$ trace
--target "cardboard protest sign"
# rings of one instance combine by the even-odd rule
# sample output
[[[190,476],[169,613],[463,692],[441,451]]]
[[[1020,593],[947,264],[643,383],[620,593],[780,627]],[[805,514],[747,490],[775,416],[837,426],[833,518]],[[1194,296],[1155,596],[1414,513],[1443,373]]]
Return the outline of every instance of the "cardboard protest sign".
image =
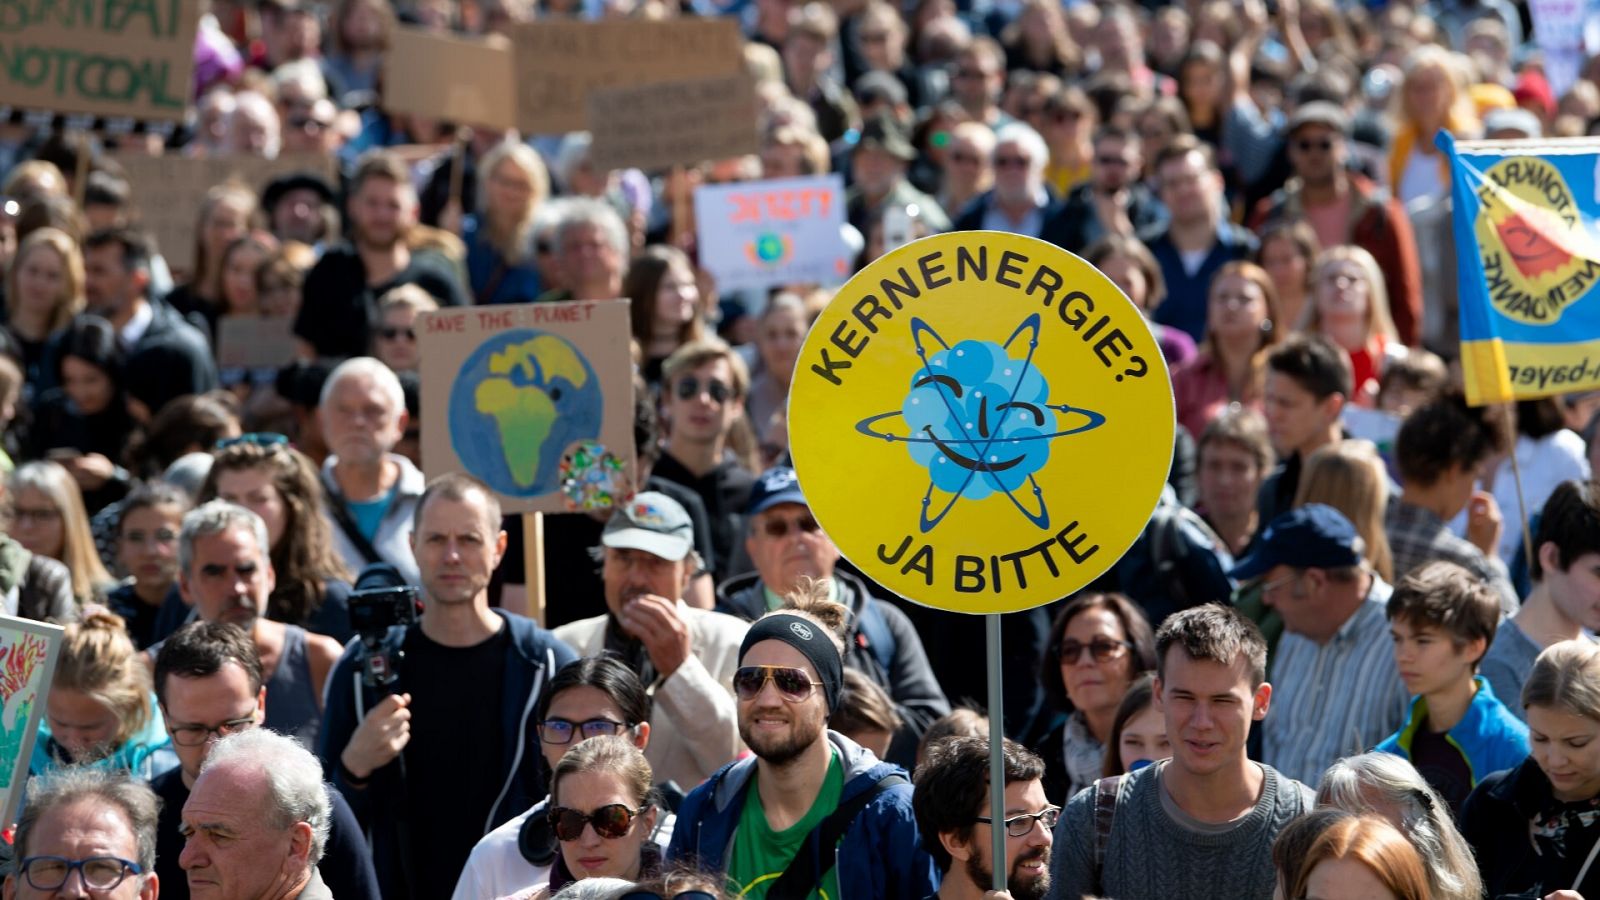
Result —
[[[590,95],[588,110],[594,141],[593,160],[600,170],[630,167],[658,169],[754,153],[759,150],[757,102],[753,82],[744,72],[711,78],[597,90]]]
[[[218,365],[227,368],[276,368],[295,358],[297,348],[292,329],[293,320],[289,317],[270,318],[250,316],[225,316],[218,321],[217,358]]]
[[[0,796],[4,797],[4,821],[14,822],[19,809],[46,697],[56,665],[63,632],[62,627],[0,614]]]
[[[594,22],[576,21],[540,21],[514,27],[518,114],[519,127],[527,134],[549,134],[589,129],[588,98],[593,91],[609,87],[626,86],[636,87],[743,72],[742,40],[735,19],[683,18],[663,21],[632,19]]]
[[[853,267],[852,253],[841,232],[846,218],[842,177],[832,175],[697,187],[694,196],[700,264],[714,275],[721,290],[760,289],[789,284],[837,284],[847,279]]]
[[[383,67],[383,107],[388,111],[445,120],[453,123],[505,130],[516,126],[516,86],[512,47],[502,38],[472,39],[438,34],[415,28],[396,28]]]
[[[563,512],[604,509],[630,495],[634,467],[632,379],[628,302],[616,300],[449,309],[420,315],[417,322],[422,384],[421,415],[423,469],[429,476],[462,470],[484,481],[497,493],[506,512]]]
[[[816,321],[801,351],[791,387],[789,433],[796,470],[813,515],[846,556],[877,582],[915,602],[961,613],[996,613],[1033,608],[1072,594],[1109,569],[1141,533],[1160,497],[1170,466],[1175,426],[1174,400],[1163,357],[1142,315],[1109,279],[1082,259],[1042,240],[992,232],[955,232],[909,243],[868,265],[842,288]]]
[[[82,0],[73,3],[13,2],[0,7],[0,102],[16,107],[149,121],[182,121],[190,100],[194,65],[193,56],[199,17],[199,0]]]
[[[247,156],[208,158],[124,155],[116,157],[129,178],[131,206],[139,212],[139,224],[155,238],[158,249],[171,268],[186,272],[192,270],[197,218],[207,192],[216,185],[233,179],[258,192],[275,176],[295,172],[313,172],[336,186],[334,158],[326,156],[281,156],[272,160]]]

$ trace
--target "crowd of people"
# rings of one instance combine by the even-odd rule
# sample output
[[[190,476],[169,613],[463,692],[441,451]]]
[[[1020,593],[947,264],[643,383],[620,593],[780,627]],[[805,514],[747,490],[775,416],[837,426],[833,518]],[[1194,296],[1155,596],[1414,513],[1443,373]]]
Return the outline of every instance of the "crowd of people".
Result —
[[[738,1],[212,0],[198,27],[192,119],[173,133],[65,131],[20,113],[0,122],[0,448],[0,613],[64,627],[4,865],[6,897],[422,898],[979,898],[1002,868],[1014,898],[1600,898],[1600,391],[1473,408],[1462,397],[1449,165],[1432,139],[1579,137],[1600,127],[1600,66],[1535,42],[1531,5],[1509,0],[916,0]],[[957,228],[1039,237],[1092,262],[1142,311],[1167,361],[1178,426],[1167,489],[1133,548],[1095,583],[1046,607],[1003,616],[1003,708],[990,709],[974,620],[894,597],[848,562],[812,514],[788,453],[788,389],[807,330],[841,284],[722,290],[703,265],[691,197],[697,186],[837,173],[857,270],[908,240]],[[591,135],[500,132],[386,110],[382,63],[396,26],[485,35],[539,19],[734,17],[759,102],[759,153],[654,172],[597,168]],[[421,470],[421,406],[419,316],[456,305],[628,300],[634,401],[631,493],[613,510],[546,517],[539,560],[527,559],[522,520],[471,474]],[[331,168],[207,186],[184,248],[156,246],[123,163],[153,154],[331,160]],[[278,366],[222,364],[228,319],[268,320],[293,340]],[[1005,860],[993,858],[990,753],[1003,755]]]

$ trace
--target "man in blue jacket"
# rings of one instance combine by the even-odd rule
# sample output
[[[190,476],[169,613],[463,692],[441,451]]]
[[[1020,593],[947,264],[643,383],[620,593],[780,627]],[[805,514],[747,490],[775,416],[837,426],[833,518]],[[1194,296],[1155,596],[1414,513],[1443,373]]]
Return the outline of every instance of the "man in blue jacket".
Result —
[[[488,607],[487,586],[506,548],[499,504],[487,487],[469,476],[451,473],[431,482],[416,506],[412,542],[421,576],[426,611],[415,625],[391,628],[384,643],[399,652],[396,683],[386,691],[364,682],[365,647],[353,641],[331,674],[319,750],[324,766],[367,830],[384,898],[448,898],[476,840],[546,795],[546,779],[539,751],[534,712],[551,676],[575,656],[571,649],[529,619]]]
[[[931,858],[922,847],[912,807],[912,789],[900,767],[878,761],[873,754],[826,727],[827,719],[838,706],[843,677],[842,642],[837,635],[846,611],[820,591],[797,599],[794,608],[770,612],[751,627],[740,649],[740,667],[734,676],[740,733],[754,755],[722,768],[684,800],[668,852],[669,859],[694,864],[709,872],[725,873],[733,891],[747,900],[764,900],[768,895],[821,896],[843,900],[922,900],[935,890],[939,881]]]

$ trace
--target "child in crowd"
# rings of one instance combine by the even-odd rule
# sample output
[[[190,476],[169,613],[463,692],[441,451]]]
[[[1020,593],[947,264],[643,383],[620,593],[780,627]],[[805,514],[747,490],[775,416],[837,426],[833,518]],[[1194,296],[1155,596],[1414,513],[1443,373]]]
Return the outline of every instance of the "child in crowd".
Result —
[[[1399,731],[1379,744],[1377,750],[1407,757],[1455,812],[1483,776],[1518,765],[1529,754],[1528,728],[1495,696],[1486,679],[1477,674],[1478,666],[1494,636],[1500,613],[1498,597],[1486,584],[1458,565],[1442,561],[1429,563],[1400,581],[1387,605],[1397,666],[1409,692],[1415,695],[1407,721]]]

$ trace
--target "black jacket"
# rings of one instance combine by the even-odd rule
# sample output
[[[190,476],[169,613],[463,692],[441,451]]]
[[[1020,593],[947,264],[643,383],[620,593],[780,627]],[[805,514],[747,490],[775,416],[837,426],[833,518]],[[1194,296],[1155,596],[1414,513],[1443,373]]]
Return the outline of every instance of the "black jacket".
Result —
[[[1085,183],[1074,187],[1046,222],[1040,238],[1074,253],[1082,253],[1088,246],[1107,235],[1107,229],[1099,220],[1093,200],[1093,184]],[[1167,217],[1167,212],[1151,191],[1142,184],[1130,184],[1129,219],[1137,233],[1162,226]]]
[[[1553,795],[1551,784],[1531,756],[1518,767],[1483,778],[1461,807],[1461,831],[1475,854],[1489,898],[1498,898],[1510,895],[1541,897],[1561,889],[1574,890],[1587,897],[1600,896],[1600,860],[1591,866],[1581,885],[1574,882],[1600,835],[1600,823],[1585,829],[1571,829],[1559,858],[1553,853],[1540,854],[1535,848],[1531,824],[1534,817],[1559,805]]]
[[[845,665],[860,671],[882,687],[894,702],[903,724],[891,743],[888,760],[909,767],[915,764],[917,745],[928,726],[951,710],[931,667],[918,632],[900,608],[871,596],[864,582],[844,572],[836,570],[837,600],[851,611]],[[719,588],[716,610],[751,622],[766,613],[765,586],[756,572],[725,581]],[[872,634],[893,644],[887,667],[882,663]],[[874,616],[876,621],[864,627],[863,619]]]

